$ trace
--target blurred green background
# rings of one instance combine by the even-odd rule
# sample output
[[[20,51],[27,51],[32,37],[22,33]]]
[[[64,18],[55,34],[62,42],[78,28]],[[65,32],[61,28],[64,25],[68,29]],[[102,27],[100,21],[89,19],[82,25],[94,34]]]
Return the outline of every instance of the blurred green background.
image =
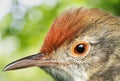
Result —
[[[47,74],[42,70],[38,68],[34,67],[35,68],[30,68],[19,70],[7,72],[3,72],[2,70],[5,65],[19,58],[30,55],[36,53],[38,53],[43,42],[45,36],[48,30],[55,18],[65,10],[66,10],[72,7],[77,7],[84,6],[88,8],[93,8],[91,7],[97,8],[101,8],[117,16],[120,16],[120,0],[0,0],[0,71],[0,81],[54,81],[52,77]]]

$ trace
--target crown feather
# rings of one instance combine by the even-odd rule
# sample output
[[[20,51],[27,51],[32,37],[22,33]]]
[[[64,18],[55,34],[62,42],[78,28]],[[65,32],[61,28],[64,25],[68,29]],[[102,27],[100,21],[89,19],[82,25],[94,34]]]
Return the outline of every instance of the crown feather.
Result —
[[[40,52],[46,53],[48,54],[52,52],[54,50],[55,50],[63,44],[63,43],[68,42],[69,42],[75,38],[75,36],[79,35],[84,27],[88,25],[94,21],[100,18],[100,15],[99,14],[103,15],[99,9],[85,9],[81,7],[81,8],[74,9],[70,9],[70,10],[64,12],[61,16],[57,17],[53,24],[52,25],[45,39],[42,47]]]

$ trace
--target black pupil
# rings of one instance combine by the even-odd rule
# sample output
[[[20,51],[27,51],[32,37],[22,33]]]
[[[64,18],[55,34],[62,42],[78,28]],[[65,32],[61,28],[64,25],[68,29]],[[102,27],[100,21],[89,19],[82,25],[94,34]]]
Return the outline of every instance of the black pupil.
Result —
[[[77,51],[75,52],[82,53],[85,51],[85,48],[83,44],[78,44],[80,45],[77,45],[75,49]]]

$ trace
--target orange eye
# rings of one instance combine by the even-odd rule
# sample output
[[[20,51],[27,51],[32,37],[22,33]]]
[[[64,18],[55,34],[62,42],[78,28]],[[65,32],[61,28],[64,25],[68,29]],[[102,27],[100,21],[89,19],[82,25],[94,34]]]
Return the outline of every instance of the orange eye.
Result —
[[[71,49],[73,55],[76,56],[82,56],[86,55],[89,50],[89,44],[86,42],[78,42],[74,44]]]

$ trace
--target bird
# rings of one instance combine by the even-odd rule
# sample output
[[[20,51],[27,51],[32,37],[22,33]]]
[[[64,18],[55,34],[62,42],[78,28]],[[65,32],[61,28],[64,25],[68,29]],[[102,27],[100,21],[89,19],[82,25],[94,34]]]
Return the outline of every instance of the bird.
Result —
[[[10,64],[6,65],[3,70],[6,71],[14,70],[31,67],[39,67],[49,74],[57,81],[120,81],[120,18],[110,13],[98,8],[90,8],[80,7],[78,8],[71,8],[63,12],[60,16],[56,17],[56,18],[50,28],[44,40],[40,50],[37,54],[33,54],[20,59],[10,63]]]

